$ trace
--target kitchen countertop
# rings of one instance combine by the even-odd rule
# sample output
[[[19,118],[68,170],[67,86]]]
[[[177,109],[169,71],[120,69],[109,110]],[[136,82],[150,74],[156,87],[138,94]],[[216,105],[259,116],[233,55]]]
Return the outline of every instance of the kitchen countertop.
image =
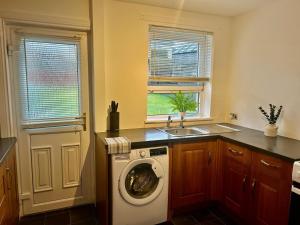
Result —
[[[257,151],[290,161],[292,162],[300,160],[300,141],[295,139],[288,138],[280,136],[274,137],[268,137],[264,136],[263,132],[256,130],[234,125],[230,124],[221,124],[233,128],[240,130],[236,132],[231,132],[216,134],[211,134],[198,136],[180,137],[173,137],[161,131],[154,128],[147,128],[127,129],[121,130],[118,132],[106,132],[96,133],[97,138],[100,138],[106,146],[105,137],[112,137],[125,136],[131,141],[131,145],[132,149],[152,147],[163,145],[167,145],[171,143],[185,142],[201,140],[214,139],[218,138],[240,144],[254,151]],[[203,125],[197,125],[200,127]]]
[[[10,137],[12,138],[0,138],[0,165],[1,165],[7,154],[12,148],[15,144],[16,142],[16,138],[14,137]]]

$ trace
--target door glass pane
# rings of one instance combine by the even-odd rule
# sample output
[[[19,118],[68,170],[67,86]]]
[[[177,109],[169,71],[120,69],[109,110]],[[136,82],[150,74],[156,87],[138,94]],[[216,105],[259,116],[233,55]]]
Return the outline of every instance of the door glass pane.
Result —
[[[80,115],[80,85],[79,62],[79,57],[78,44],[75,42],[73,43],[38,40],[33,38],[25,38],[21,40],[20,53],[20,75],[19,79],[20,83],[20,90],[23,113],[23,120],[29,121],[36,120],[59,119],[70,117],[75,117]]]
[[[130,171],[126,177],[125,184],[126,189],[129,195],[135,198],[140,199],[145,198],[151,195],[156,189],[159,182],[159,180],[153,171],[152,168],[151,164],[143,163],[136,166],[132,169]]]

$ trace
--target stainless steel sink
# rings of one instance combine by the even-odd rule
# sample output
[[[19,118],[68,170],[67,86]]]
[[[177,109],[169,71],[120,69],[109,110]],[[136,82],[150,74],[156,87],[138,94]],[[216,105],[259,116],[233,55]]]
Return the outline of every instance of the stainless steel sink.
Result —
[[[201,129],[197,128],[167,128],[165,129],[159,129],[162,131],[172,136],[176,136],[180,137],[185,136],[194,136],[203,135],[207,134],[207,132]]]
[[[157,129],[164,132],[172,136],[176,137],[193,136],[197,136],[211,134],[217,134],[231,132],[233,132],[240,131],[234,128],[219,124],[209,124],[207,125],[200,125],[191,127],[181,128],[179,127],[175,128],[171,128]]]

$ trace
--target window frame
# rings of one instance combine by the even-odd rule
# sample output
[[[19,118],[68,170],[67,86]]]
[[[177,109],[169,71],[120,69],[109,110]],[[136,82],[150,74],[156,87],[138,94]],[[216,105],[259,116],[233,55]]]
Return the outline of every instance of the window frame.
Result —
[[[148,62],[147,66],[148,70],[147,81],[147,95],[153,93],[165,93],[167,94],[176,93],[181,90],[184,93],[195,93],[195,92],[199,94],[199,112],[195,115],[186,115],[185,120],[189,121],[208,120],[212,120],[211,113],[211,106],[212,84],[213,71],[214,57],[214,33],[210,31],[206,31],[196,28],[171,26],[164,24],[154,24],[150,23],[152,24],[148,24]],[[203,32],[206,32],[210,34],[212,39],[211,44],[210,72],[209,76],[192,77],[188,76],[181,76],[179,77],[152,75],[149,74],[149,55],[150,41],[149,32],[150,26],[154,26],[170,28]],[[149,85],[149,81],[159,81],[159,80],[163,81],[190,82],[199,82],[202,84],[198,86],[153,86]],[[145,124],[150,123],[162,122],[166,121],[169,115],[173,116],[175,114],[155,115],[148,115],[148,100],[147,103],[147,108],[146,119]],[[173,117],[173,121],[180,121],[180,115]]]

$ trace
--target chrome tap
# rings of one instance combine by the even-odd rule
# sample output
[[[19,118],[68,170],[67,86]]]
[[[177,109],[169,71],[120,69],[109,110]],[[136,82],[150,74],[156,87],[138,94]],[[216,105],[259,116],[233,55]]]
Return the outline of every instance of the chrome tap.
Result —
[[[180,128],[184,128],[183,121],[184,123],[184,116],[182,114],[180,121]]]
[[[170,123],[171,125],[172,121],[170,114],[168,117],[167,124],[167,128],[170,128]]]

